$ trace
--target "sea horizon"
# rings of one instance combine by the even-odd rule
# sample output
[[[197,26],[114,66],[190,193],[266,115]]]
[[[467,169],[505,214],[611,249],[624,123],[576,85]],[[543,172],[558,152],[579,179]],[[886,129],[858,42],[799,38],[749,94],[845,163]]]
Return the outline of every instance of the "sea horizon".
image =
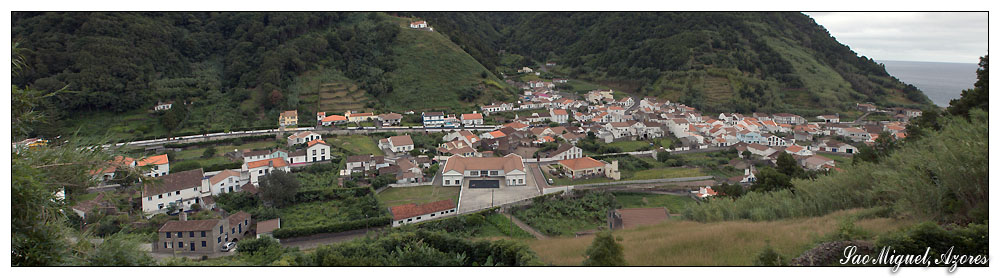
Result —
[[[935,105],[942,107],[947,107],[950,101],[960,97],[962,90],[972,88],[976,78],[977,63],[967,63],[920,61],[886,60],[875,60],[884,65],[888,73],[905,83],[914,85],[930,98]]]

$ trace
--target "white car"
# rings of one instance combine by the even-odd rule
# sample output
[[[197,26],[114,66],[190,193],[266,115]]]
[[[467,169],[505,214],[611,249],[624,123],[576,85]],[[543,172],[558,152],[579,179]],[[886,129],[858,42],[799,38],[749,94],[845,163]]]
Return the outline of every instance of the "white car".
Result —
[[[232,251],[236,249],[236,243],[234,242],[228,242],[221,247],[221,249],[223,252],[227,252]]]

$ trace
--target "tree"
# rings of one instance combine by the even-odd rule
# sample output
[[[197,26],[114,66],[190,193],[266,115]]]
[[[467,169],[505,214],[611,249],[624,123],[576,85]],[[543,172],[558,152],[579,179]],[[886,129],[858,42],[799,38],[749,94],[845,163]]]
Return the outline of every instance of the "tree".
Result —
[[[661,151],[656,154],[656,158],[658,162],[663,163],[664,163],[671,158],[671,156],[669,152],[665,151]]]
[[[800,178],[804,176],[804,171],[798,164],[792,155],[786,152],[781,152],[778,157],[776,164],[778,172],[782,173],[792,178]]]
[[[750,159],[753,154],[748,150],[744,150],[741,154],[742,158],[745,159]]]
[[[793,188],[790,177],[769,167],[761,169],[758,175],[757,174],[755,183],[751,186],[751,190],[754,191],[761,192],[774,191]]]
[[[278,90],[277,89],[273,90],[272,90],[268,96],[268,99],[270,103],[270,107],[276,107],[281,103],[284,98],[283,94]]]
[[[988,112],[988,55],[980,58],[979,66],[981,67],[977,70],[977,81],[972,89],[963,90],[959,99],[954,99],[949,102],[948,113],[954,115],[960,115],[967,118],[969,117],[969,110],[977,108]]]
[[[591,246],[587,249],[585,254],[587,258],[583,262],[583,266],[626,266],[627,264],[624,258],[624,248],[619,242],[621,238],[615,238],[610,231],[604,231],[597,234],[593,241]]]
[[[719,186],[715,191],[722,195],[735,199],[740,197],[745,194],[745,190],[743,186],[737,183],[730,184],[726,182]]]
[[[785,265],[785,259],[779,254],[775,251],[768,241],[764,249],[761,253],[760,252],[754,261],[754,266],[781,266]]]
[[[388,185],[395,182],[396,180],[395,175],[389,174],[381,174],[376,177],[376,178],[372,180],[371,185],[373,189],[379,189]]]
[[[300,183],[292,174],[279,170],[273,170],[266,175],[260,178],[260,183],[259,192],[261,200],[267,205],[279,208],[290,204],[295,201],[295,196],[300,187]]]
[[[97,245],[96,249],[85,257],[87,266],[151,266],[155,265],[155,260],[150,256],[148,252],[141,250],[139,247],[142,241],[141,236],[134,234],[120,233],[116,233],[107,238],[101,243]]]
[[[216,151],[217,152],[215,147],[208,147],[203,153],[201,157],[204,158],[210,158],[216,155]]]

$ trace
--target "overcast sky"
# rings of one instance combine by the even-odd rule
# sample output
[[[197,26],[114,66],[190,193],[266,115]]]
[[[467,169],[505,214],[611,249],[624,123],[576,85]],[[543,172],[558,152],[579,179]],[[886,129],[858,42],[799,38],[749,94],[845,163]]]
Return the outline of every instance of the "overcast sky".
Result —
[[[984,12],[971,13],[907,12],[807,12],[817,23],[823,26],[841,43],[846,45],[859,54],[878,60],[978,63],[978,57],[988,54],[988,14]]]

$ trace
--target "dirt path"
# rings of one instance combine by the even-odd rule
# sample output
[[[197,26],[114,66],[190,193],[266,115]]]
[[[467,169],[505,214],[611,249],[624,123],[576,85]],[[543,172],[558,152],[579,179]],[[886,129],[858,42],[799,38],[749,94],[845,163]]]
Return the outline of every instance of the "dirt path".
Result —
[[[511,219],[514,224],[533,235],[536,239],[546,239],[547,237],[533,228],[526,224],[521,221],[515,217],[505,212],[502,214],[510,219]]]

